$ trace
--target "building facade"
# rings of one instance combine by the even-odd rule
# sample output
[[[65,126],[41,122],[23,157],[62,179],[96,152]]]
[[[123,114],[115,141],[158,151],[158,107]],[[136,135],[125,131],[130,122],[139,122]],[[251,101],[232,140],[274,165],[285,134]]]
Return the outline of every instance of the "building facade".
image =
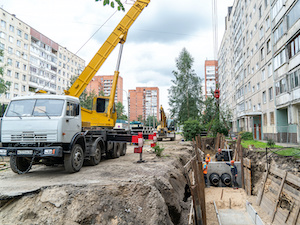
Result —
[[[205,60],[205,84],[204,88],[205,97],[213,97],[213,94],[212,94],[215,90],[218,84],[218,61],[214,60]]]
[[[114,75],[103,75],[99,76],[95,76],[86,88],[87,92],[90,93],[94,91],[95,94],[99,95],[104,94],[104,96],[110,96],[110,93],[113,81]],[[123,79],[120,75],[118,78],[118,79],[115,97],[115,102],[121,102],[123,105]]]
[[[80,74],[85,66],[85,61],[79,57],[65,49],[55,42],[31,27],[13,15],[0,8],[0,15],[1,25],[0,34],[0,47],[3,51],[4,55],[1,61],[0,66],[4,68],[4,72],[3,79],[12,83],[6,93],[0,96],[0,104],[8,104],[12,97],[27,95],[38,90],[44,90],[51,94],[62,94],[64,89],[67,89],[70,84],[70,80],[71,76]],[[69,66],[64,69],[61,59],[65,57],[70,59]],[[73,68],[72,63],[77,63],[78,66]]]
[[[140,119],[144,121],[150,116],[155,116],[159,121],[159,88],[157,87],[137,87],[136,90],[129,90],[129,115],[130,121],[137,121]]]
[[[300,59],[299,48],[300,44],[299,40],[300,26],[300,4],[299,0],[263,0],[259,1],[249,0],[235,0],[232,8],[229,9],[226,19],[226,29],[222,41],[218,56],[219,66],[219,76],[221,96],[221,106],[229,106],[232,110],[233,115],[232,126],[232,131],[236,133],[243,131],[248,131],[252,132],[255,139],[262,140],[272,139],[278,142],[284,142],[295,143],[300,142],[300,89],[299,78]]]

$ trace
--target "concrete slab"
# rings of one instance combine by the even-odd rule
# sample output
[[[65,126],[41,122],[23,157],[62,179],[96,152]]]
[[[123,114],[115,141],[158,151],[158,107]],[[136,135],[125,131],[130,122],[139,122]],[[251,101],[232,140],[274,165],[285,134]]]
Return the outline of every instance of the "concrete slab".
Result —
[[[255,225],[253,221],[247,212],[248,211],[243,210],[233,209],[218,209],[219,215],[220,215],[221,223],[223,225]]]

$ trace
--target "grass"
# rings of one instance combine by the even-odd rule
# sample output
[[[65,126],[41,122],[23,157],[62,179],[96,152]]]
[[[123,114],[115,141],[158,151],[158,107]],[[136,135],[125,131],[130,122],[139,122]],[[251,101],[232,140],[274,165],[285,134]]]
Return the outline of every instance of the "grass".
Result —
[[[293,156],[296,158],[300,158],[299,152],[300,154],[300,149],[298,148],[285,148],[282,146],[278,145],[274,145],[271,149],[271,151],[274,151],[274,153],[279,155],[286,156]],[[266,147],[270,147],[267,144],[267,143],[254,140],[242,140],[242,142],[241,143],[244,148],[248,148],[249,145],[254,145],[255,149],[256,148],[264,149],[261,151],[264,151]],[[297,152],[299,154],[296,156]],[[278,150],[281,149],[283,150]]]
[[[263,148],[270,147],[267,144],[267,143],[254,140],[242,140],[242,142],[241,143],[244,148],[248,148],[249,145],[254,145],[255,148]],[[272,147],[277,148],[283,148],[283,146],[275,145]]]

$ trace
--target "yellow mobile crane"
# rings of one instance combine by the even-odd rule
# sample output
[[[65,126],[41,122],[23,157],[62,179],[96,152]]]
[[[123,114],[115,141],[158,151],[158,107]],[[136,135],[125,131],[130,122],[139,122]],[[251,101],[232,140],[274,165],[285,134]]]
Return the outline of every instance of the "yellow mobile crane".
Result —
[[[126,154],[127,142],[131,142],[134,137],[125,131],[112,129],[115,125],[117,117],[116,112],[114,112],[114,101],[119,72],[119,67],[123,45],[126,40],[128,30],[139,15],[151,0],[136,0],[136,1],[104,43],[68,91],[63,95],[37,94],[33,96],[23,96],[12,99],[2,119],[1,128],[1,136],[2,148],[0,148],[0,155],[10,156],[10,165],[12,170],[16,173],[22,174],[28,172],[31,168],[33,164],[43,164],[47,165],[64,164],[65,169],[70,172],[78,172],[85,161],[92,165],[97,165],[101,160],[102,154],[109,158],[116,158]],[[121,43],[117,66],[114,76],[111,92],[109,97],[98,97],[94,99],[93,110],[88,110],[80,107],[79,97],[107,58],[118,43]]]
[[[163,108],[161,105],[160,110],[160,124],[157,128],[158,133],[157,134],[157,140],[160,141],[164,138],[170,138],[171,141],[174,141],[176,137],[175,131],[175,127],[174,120],[172,119],[167,119]]]
[[[112,128],[115,126],[117,115],[114,109],[114,101],[117,83],[119,75],[119,69],[123,46],[126,40],[127,36],[128,30],[133,23],[150,1],[151,0],[137,0],[111,34],[107,39],[87,66],[81,74],[75,81],[69,90],[65,91],[65,95],[70,95],[75,97],[79,97],[107,58],[119,42],[121,44],[120,47],[118,60],[111,90],[109,97],[100,97],[94,98],[93,103],[93,109],[89,110],[82,108],[82,118],[83,126],[103,127]]]

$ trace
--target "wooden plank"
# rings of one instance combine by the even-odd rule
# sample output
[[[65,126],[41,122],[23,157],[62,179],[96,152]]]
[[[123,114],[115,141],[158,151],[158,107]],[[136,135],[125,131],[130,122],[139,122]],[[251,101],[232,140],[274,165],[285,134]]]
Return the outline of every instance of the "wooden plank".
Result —
[[[195,212],[195,216],[196,224],[198,225],[198,224],[202,225],[202,217],[201,210],[199,206],[200,205],[199,203],[199,199],[197,195],[197,190],[196,186],[192,186],[191,189],[191,194],[193,199],[193,203]]]
[[[243,163],[243,164],[246,168],[251,169],[251,160],[247,158],[244,158]]]
[[[267,181],[269,171],[270,167],[271,166],[269,166],[265,174],[265,178],[263,182],[262,189],[261,187],[261,191],[262,192],[258,193],[257,202],[256,202],[258,206],[260,206],[264,191],[266,181]]]
[[[300,177],[297,176],[290,173],[288,173],[286,180],[291,183],[299,187],[300,187]],[[281,170],[277,168],[273,168],[272,166],[272,170],[271,168],[270,172],[282,178],[285,174],[285,171]]]
[[[277,197],[277,198],[273,212],[272,216],[271,217],[271,222],[275,221],[274,220],[275,215],[276,215],[278,204],[280,199],[280,195],[281,195],[284,183],[286,179],[287,173],[286,171],[285,174],[283,177],[280,187]]]
[[[202,216],[203,224],[205,225],[207,224],[206,209],[205,192],[205,183],[203,173],[202,161],[198,161],[197,164],[198,162],[198,167],[199,173],[203,176],[199,176],[199,183],[200,181],[199,187],[200,191],[201,203]]]
[[[297,223],[298,218],[300,218],[299,215],[300,210],[300,206],[299,205],[296,207],[296,211],[293,222],[292,221],[292,225],[296,225]]]
[[[261,202],[261,206],[264,211],[268,214],[271,215],[272,213],[272,208],[274,207],[274,203],[271,201],[265,196],[264,195]]]

